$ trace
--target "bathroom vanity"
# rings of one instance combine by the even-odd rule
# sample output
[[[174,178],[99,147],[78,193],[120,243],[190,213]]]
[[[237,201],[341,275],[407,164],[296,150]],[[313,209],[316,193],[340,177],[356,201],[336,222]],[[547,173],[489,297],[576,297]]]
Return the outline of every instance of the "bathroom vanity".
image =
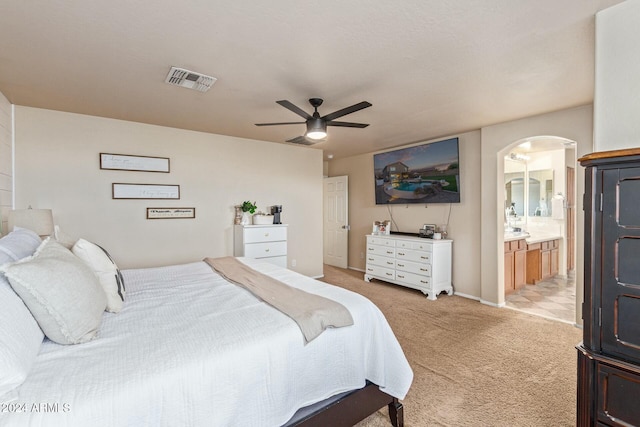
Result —
[[[504,242],[504,287],[506,295],[523,288],[527,284],[533,285],[541,281],[555,276],[559,273],[560,257],[560,252],[562,237],[555,235],[532,235],[524,233],[505,233]]]

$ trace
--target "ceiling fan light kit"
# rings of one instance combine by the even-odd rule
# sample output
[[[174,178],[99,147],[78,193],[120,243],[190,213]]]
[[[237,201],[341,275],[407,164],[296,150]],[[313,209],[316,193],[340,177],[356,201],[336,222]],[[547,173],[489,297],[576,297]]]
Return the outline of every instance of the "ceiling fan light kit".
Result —
[[[320,118],[316,118],[307,121],[307,132],[305,136],[312,139],[317,140],[323,139],[327,136],[326,127],[326,123]]]
[[[324,101],[319,98],[312,98],[308,101],[314,108],[314,112],[312,115],[286,100],[275,101],[280,105],[286,108],[304,118],[306,122],[257,123],[256,126],[286,125],[295,124],[306,124],[307,130],[305,135],[290,139],[286,141],[299,144],[310,145],[326,138],[327,134],[326,127],[331,126],[365,128],[369,124],[335,121],[338,118],[372,106],[371,103],[364,101],[326,115],[321,117],[317,109]]]

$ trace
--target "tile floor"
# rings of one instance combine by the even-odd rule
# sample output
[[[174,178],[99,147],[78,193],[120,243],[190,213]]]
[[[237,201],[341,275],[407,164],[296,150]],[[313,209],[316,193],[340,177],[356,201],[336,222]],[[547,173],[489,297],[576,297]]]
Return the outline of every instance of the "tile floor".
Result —
[[[506,307],[537,315],[570,323],[575,325],[575,305],[576,301],[575,290],[575,281],[573,277],[564,278],[556,277],[538,283],[535,285],[527,285],[522,289],[506,297]]]

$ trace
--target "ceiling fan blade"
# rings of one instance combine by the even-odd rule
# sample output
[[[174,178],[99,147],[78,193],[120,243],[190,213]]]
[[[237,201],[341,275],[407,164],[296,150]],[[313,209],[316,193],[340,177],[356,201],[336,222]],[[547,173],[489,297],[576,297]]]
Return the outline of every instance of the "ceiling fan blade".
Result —
[[[281,125],[300,124],[304,124],[307,122],[281,122],[279,123],[258,123],[254,125],[258,126],[262,126]]]
[[[334,112],[324,116],[321,118],[327,121],[331,121],[335,119],[343,116],[360,110],[372,106],[369,102],[364,101]]]
[[[369,124],[357,123],[350,122],[332,121],[327,121],[326,124],[328,126],[348,127],[359,128],[364,128],[368,126],[369,126]]]
[[[286,100],[280,100],[275,102],[304,118],[308,120],[312,118],[312,116],[300,108],[290,102]]]
[[[304,145],[312,145],[326,140],[327,139],[317,140],[312,140],[303,136],[300,136],[293,138],[286,141],[287,142],[299,144]]]

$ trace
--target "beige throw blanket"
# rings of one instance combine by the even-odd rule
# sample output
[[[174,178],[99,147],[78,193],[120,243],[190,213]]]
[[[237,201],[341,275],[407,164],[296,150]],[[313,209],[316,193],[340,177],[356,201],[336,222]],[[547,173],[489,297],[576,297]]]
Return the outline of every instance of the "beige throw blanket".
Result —
[[[339,327],[353,325],[353,320],[349,311],[341,304],[324,297],[306,292],[288,285],[249,267],[233,257],[224,257],[220,258],[207,258],[203,260],[217,272],[228,280],[246,289],[262,300],[293,319],[298,325],[302,332],[305,339],[305,344],[311,341],[318,336],[328,327]]]

